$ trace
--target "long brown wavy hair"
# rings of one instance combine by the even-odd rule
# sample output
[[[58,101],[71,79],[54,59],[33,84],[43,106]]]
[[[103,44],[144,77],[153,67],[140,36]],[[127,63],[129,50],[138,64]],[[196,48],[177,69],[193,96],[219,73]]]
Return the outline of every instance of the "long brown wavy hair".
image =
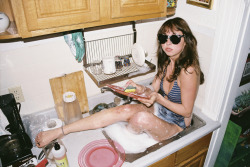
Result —
[[[157,35],[161,34],[165,34],[168,31],[174,32],[175,31],[181,31],[184,35],[184,39],[186,44],[182,52],[179,57],[175,62],[175,68],[173,74],[168,78],[166,79],[170,82],[171,82],[177,79],[177,78],[180,74],[182,68],[183,68],[187,71],[188,67],[192,66],[195,68],[195,72],[200,76],[200,84],[204,84],[204,75],[202,71],[201,71],[198,54],[197,49],[197,41],[189,27],[186,21],[181,18],[177,17],[175,18],[167,20],[164,24],[163,22],[163,24],[159,30]],[[169,57],[163,50],[158,40],[158,48],[157,52],[158,60],[158,68],[157,77],[160,77],[164,70],[170,62],[170,58]]]

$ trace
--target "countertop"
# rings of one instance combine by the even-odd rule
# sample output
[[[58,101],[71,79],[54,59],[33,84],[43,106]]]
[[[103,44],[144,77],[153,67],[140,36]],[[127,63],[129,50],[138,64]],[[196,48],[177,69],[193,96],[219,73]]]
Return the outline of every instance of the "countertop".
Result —
[[[192,143],[220,127],[220,126],[219,122],[214,121],[209,118],[199,110],[194,110],[195,114],[206,122],[206,125],[190,133],[185,136],[166,145],[157,150],[146,155],[138,159],[131,163],[127,162],[124,162],[122,166],[123,167],[137,166],[138,167],[147,166],[154,163],[167,156]],[[62,140],[67,150],[67,155],[70,167],[75,167],[79,166],[78,163],[78,156],[83,147],[87,144],[95,140],[106,139],[102,133],[102,129],[97,129],[95,130],[91,130],[73,133],[63,137]],[[34,147],[33,152],[36,156],[39,151],[39,149],[35,148]]]

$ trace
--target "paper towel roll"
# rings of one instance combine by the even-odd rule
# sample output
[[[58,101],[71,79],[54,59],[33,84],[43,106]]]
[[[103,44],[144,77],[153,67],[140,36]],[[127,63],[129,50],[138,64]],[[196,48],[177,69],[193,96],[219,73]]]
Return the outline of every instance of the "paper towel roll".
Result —
[[[2,135],[6,135],[11,134],[9,131],[5,130],[5,128],[8,124],[9,126],[9,123],[6,117],[0,108],[0,137]]]
[[[51,119],[45,122],[45,124],[43,128],[43,131],[46,131],[58,128],[62,126],[63,124],[63,122],[59,119],[54,118],[56,119]]]

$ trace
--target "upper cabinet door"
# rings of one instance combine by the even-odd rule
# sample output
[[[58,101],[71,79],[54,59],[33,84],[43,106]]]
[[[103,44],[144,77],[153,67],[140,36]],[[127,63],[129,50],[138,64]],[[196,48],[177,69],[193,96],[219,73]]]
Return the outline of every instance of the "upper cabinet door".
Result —
[[[15,23],[18,32],[17,37],[26,38],[50,34],[74,30],[85,28],[118,23],[161,17],[165,17],[167,13],[166,10],[167,0],[0,0],[1,3],[5,6],[9,5],[12,11],[8,13],[13,13],[13,18],[12,22]],[[8,36],[1,38],[0,34],[0,39],[7,39]]]
[[[140,16],[144,15],[153,14],[165,13],[166,9],[166,1],[164,0],[111,0],[112,6],[111,4],[112,12],[111,17],[114,18],[118,18],[134,16]]]
[[[90,22],[99,21],[100,19],[100,5],[99,0],[22,0],[23,4],[24,12],[27,23],[27,27],[29,31],[32,31],[42,29],[72,25]]]

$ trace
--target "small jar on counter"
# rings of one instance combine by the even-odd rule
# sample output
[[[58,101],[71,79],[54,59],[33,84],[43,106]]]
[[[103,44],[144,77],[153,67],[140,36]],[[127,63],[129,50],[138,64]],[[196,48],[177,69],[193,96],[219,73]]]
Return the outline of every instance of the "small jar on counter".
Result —
[[[64,118],[64,122],[66,125],[81,119],[82,117],[82,115],[79,103],[74,92],[67,92],[63,94],[63,108]]]

